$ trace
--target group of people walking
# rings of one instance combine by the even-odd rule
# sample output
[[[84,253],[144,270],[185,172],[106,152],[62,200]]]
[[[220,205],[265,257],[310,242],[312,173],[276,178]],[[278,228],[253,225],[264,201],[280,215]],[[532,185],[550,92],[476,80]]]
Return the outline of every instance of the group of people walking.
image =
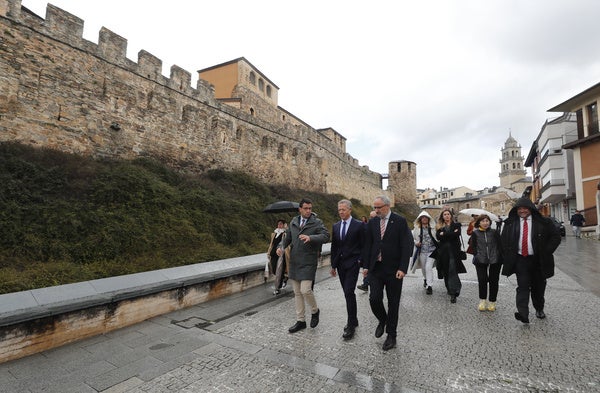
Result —
[[[403,217],[391,211],[390,201],[385,195],[374,198],[372,217],[365,222],[352,217],[352,202],[345,199],[338,202],[339,221],[334,224],[330,233],[312,211],[312,203],[308,198],[299,202],[299,216],[293,218],[277,244],[273,256],[282,257],[289,245],[288,274],[294,290],[296,321],[288,330],[294,333],[306,328],[306,304],[311,312],[310,327],[314,328],[319,324],[320,312],[313,291],[314,282],[321,245],[331,240],[331,275],[339,277],[346,303],[347,319],[342,335],[345,340],[352,339],[359,324],[355,290],[361,267],[363,277],[368,279],[370,308],[378,323],[374,333],[376,338],[387,335],[382,347],[386,351],[396,346],[399,307],[404,276],[410,271],[422,269],[425,293],[431,295],[433,291],[435,266],[439,280],[443,279],[451,303],[456,303],[462,287],[459,275],[467,271],[463,261],[467,259],[461,234],[461,224],[456,221],[451,209],[443,208],[436,222],[425,210],[418,215],[412,231]],[[517,279],[515,318],[523,323],[529,323],[529,299],[530,295],[538,318],[545,318],[544,299],[546,279],[554,275],[553,253],[560,243],[560,234],[549,219],[542,216],[527,197],[518,200],[505,221],[502,233],[491,228],[492,220],[488,215],[478,216],[474,221],[469,244],[477,274],[479,289],[478,310],[495,312],[500,272],[508,277],[515,272]],[[387,309],[384,303],[384,290],[387,300]]]

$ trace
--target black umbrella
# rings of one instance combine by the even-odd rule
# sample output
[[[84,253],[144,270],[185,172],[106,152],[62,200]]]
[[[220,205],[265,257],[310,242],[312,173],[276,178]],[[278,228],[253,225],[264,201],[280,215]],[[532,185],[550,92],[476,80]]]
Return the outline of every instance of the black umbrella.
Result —
[[[297,202],[283,201],[278,201],[271,204],[264,208],[263,211],[265,213],[277,213],[294,212],[298,212],[299,205]]]

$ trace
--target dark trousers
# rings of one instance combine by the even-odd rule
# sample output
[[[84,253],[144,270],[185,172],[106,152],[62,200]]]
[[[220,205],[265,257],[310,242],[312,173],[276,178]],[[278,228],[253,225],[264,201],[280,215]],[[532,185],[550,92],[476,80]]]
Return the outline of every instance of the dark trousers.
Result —
[[[371,308],[373,313],[380,323],[386,323],[386,331],[389,336],[396,337],[397,333],[398,316],[400,300],[402,289],[403,280],[395,279],[395,273],[386,273],[376,271],[372,275],[369,271],[369,282],[370,290],[369,299]],[[388,310],[386,311],[383,300],[383,293],[385,287],[386,294],[388,301]]]
[[[448,265],[448,271],[446,275],[445,273],[444,280],[445,286],[449,294],[459,296],[462,286],[456,267],[456,262],[454,256],[451,254],[449,258]]]
[[[475,263],[479,287],[479,299],[488,299],[488,283],[489,285],[489,302],[496,302],[499,285],[499,279],[501,268],[501,263],[489,264],[491,265],[485,264]]]
[[[358,263],[354,263],[351,268],[337,268],[338,276],[345,296],[347,312],[347,326],[358,326],[357,311],[357,306],[355,290],[358,279],[359,270],[360,268]]]
[[[543,311],[545,302],[544,297],[546,285],[546,280],[536,255],[525,257],[518,255],[516,260],[515,271],[517,279],[516,300],[517,311],[524,317],[528,317],[529,311],[528,305],[530,295],[534,309],[537,311]]]

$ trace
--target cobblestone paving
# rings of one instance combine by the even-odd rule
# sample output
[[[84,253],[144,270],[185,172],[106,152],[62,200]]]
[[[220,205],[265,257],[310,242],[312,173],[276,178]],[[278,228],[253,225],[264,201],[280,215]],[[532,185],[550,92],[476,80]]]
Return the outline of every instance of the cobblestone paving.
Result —
[[[600,392],[600,336],[598,327],[600,299],[580,286],[560,271],[548,282],[546,310],[548,318],[541,320],[530,314],[531,325],[524,325],[513,318],[516,279],[502,277],[497,312],[477,312],[477,284],[473,266],[468,263],[469,274],[462,275],[463,289],[457,304],[451,304],[440,280],[436,281],[433,296],[424,293],[420,271],[406,278],[401,305],[397,348],[387,352],[380,350],[384,338],[376,339],[373,334],[377,323],[369,310],[368,294],[358,291],[359,325],[355,338],[347,343],[340,337],[345,322],[345,306],[338,279],[330,279],[317,284],[315,291],[321,310],[321,322],[317,328],[289,334],[286,329],[294,323],[293,299],[288,300],[224,326],[213,333],[222,338],[221,342],[199,350],[197,359],[157,378],[139,385],[132,392],[200,391],[337,392],[387,391],[428,392]],[[330,371],[320,373],[310,368],[320,365]]]
[[[360,325],[353,340],[346,342],[340,337],[346,321],[344,298],[338,279],[325,279],[314,286],[321,312],[320,325],[290,335],[287,330],[295,321],[293,299],[288,292],[272,301],[270,284],[233,296],[171,313],[142,323],[29,357],[0,365],[0,392],[91,392],[119,393],[216,392],[390,392],[411,393],[434,392],[600,392],[600,298],[592,292],[600,280],[600,243],[577,243],[567,238],[555,255],[562,265],[570,264],[573,278],[557,268],[556,276],[548,281],[545,312],[548,318],[540,320],[530,313],[531,324],[524,325],[514,319],[516,278],[501,278],[496,312],[479,312],[475,268],[467,261],[468,274],[462,275],[463,288],[456,304],[451,304],[441,281],[436,279],[433,295],[425,295],[420,271],[406,277],[401,301],[397,348],[384,352],[381,348],[384,338],[374,338],[376,322],[370,310],[367,293],[357,290]]]

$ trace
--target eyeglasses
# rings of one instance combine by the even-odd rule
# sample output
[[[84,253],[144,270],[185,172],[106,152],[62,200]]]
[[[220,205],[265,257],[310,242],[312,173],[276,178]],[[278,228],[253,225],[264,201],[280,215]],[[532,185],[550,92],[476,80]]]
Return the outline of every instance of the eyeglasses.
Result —
[[[380,209],[386,206],[387,205],[383,205],[381,206],[373,206],[373,209],[377,210],[375,209]]]

